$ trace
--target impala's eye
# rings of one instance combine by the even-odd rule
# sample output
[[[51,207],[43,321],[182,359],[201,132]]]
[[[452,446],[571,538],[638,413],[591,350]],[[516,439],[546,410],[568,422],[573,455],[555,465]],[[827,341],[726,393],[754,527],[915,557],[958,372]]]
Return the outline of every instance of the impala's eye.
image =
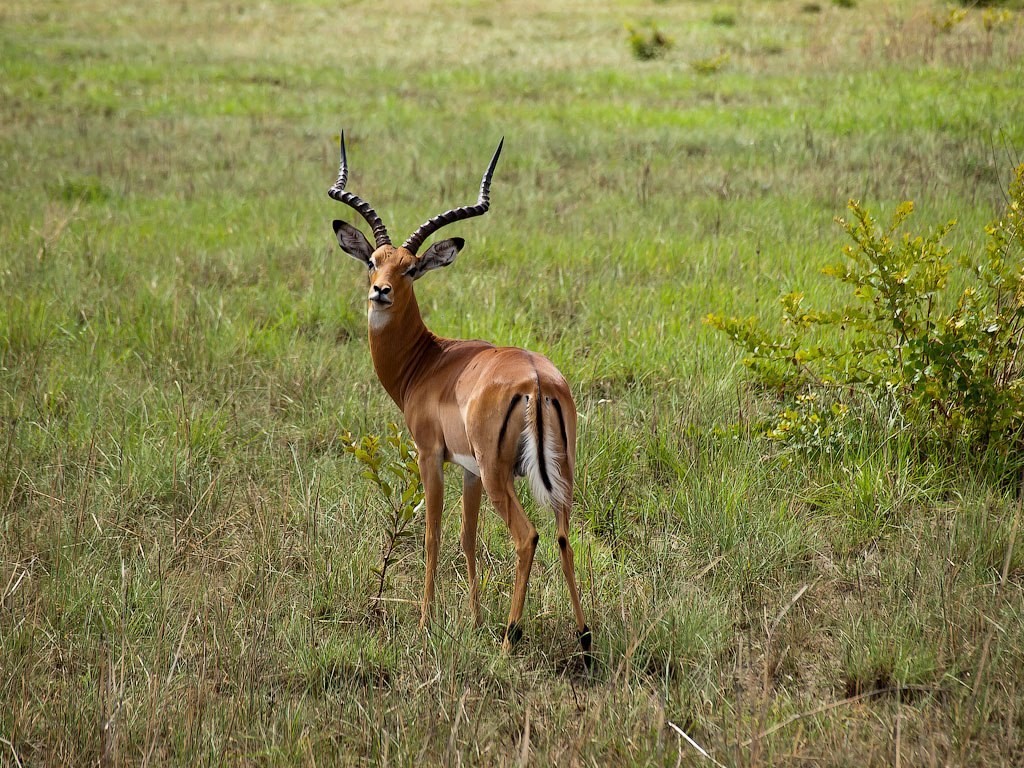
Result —
[[[376,267],[376,266],[372,261],[368,261],[368,271],[371,272],[375,271]]]

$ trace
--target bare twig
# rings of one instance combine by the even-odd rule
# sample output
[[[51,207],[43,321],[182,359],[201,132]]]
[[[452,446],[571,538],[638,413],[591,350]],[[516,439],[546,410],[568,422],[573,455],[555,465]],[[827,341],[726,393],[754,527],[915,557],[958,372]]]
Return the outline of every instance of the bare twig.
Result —
[[[20,568],[19,564],[15,564],[15,566],[0,598],[0,606],[4,603],[9,596],[13,596],[23,581],[27,576],[29,572],[27,568],[19,572]],[[17,577],[17,581],[15,583],[15,577]]]
[[[677,725],[671,721],[666,722],[676,733],[704,757],[720,768],[726,768],[723,764],[718,761]]]
[[[713,570],[721,562],[725,559],[725,555],[719,555],[713,559],[700,571],[694,576],[694,580],[696,581],[701,579]]]
[[[894,764],[895,768],[901,768],[902,764],[901,758],[902,738],[901,718],[902,704],[899,688],[897,691],[897,697],[894,728],[895,734],[895,747]]]
[[[816,582],[803,585],[794,595],[773,621],[768,631],[769,638],[772,636],[784,617],[801,598]]]
[[[466,687],[456,707],[455,716],[448,742],[447,749],[448,765],[452,764],[451,756],[455,754],[456,738],[459,726],[465,712],[465,703],[467,698],[470,693],[470,688]]]
[[[373,602],[383,602],[400,603],[416,605],[420,605],[421,601],[412,599],[386,597],[380,596],[382,597],[372,597],[369,599]]]
[[[415,689],[414,694],[417,693],[424,688],[432,685],[440,679],[441,675],[440,669],[435,676],[429,680],[421,684]]]
[[[180,657],[187,630],[192,619],[194,609],[190,608],[186,621],[183,624],[181,633],[172,662],[168,670],[165,686],[170,684]]]
[[[525,711],[524,724],[520,747],[520,751],[519,764],[520,768],[524,768],[528,765],[530,748],[530,704],[527,702]]]
[[[0,735],[0,744],[6,745],[10,750],[13,756],[15,763],[18,767],[18,768],[22,768],[22,763],[16,750],[12,742],[5,738]]]

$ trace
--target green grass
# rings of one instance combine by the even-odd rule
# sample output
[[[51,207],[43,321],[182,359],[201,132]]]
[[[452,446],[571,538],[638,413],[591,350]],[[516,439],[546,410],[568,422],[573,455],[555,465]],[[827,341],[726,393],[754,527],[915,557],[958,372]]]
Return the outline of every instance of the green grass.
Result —
[[[932,23],[949,12],[939,4],[821,3],[817,14],[769,1],[738,4],[725,25],[707,3],[482,2],[373,4],[12,2],[0,10],[0,462],[0,764],[510,764],[710,764],[677,733],[682,729],[725,765],[1019,764],[1024,746],[1024,625],[1018,501],[966,465],[941,464],[890,425],[870,423],[844,463],[780,455],[751,434],[761,406],[727,340],[700,322],[708,312],[774,317],[777,296],[799,286],[820,306],[837,290],[819,269],[837,260],[843,234],[832,222],[852,196],[880,212],[913,198],[918,228],[957,217],[950,246],[976,249],[1024,143],[1021,16],[988,32],[977,9],[946,33]],[[348,137],[351,188],[374,204],[397,237],[448,206],[469,203],[498,136],[507,137],[488,216],[456,227],[469,244],[454,266],[420,282],[419,300],[435,332],[528,346],[550,356],[571,381],[581,416],[573,533],[584,605],[596,633],[597,671],[583,674],[548,515],[534,515],[542,538],[528,593],[525,643],[508,658],[498,649],[511,591],[513,551],[501,522],[485,510],[480,538],[484,628],[470,628],[458,536],[457,483],[449,483],[435,627],[417,631],[423,564],[418,532],[389,571],[383,619],[370,612],[384,522],[372,490],[341,446],[341,432],[381,433],[400,416],[375,379],[365,342],[362,272],[335,246],[328,222],[344,214],[325,194],[335,175],[338,129]],[[656,61],[636,61],[622,28],[651,21],[676,43]],[[722,55],[726,64],[702,75],[696,65]]]

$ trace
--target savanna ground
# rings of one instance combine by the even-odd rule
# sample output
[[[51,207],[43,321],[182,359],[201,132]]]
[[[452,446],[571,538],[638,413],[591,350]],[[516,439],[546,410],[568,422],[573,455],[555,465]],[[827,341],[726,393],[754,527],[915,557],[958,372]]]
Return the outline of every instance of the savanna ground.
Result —
[[[1016,546],[1018,497],[970,462],[944,461],[895,427],[866,426],[840,459],[779,450],[753,429],[764,403],[726,338],[700,321],[709,312],[774,317],[779,294],[798,287],[823,303],[837,290],[819,271],[839,256],[844,235],[832,221],[854,197],[882,214],[912,198],[918,226],[958,218],[949,245],[970,254],[1004,204],[1004,187],[1024,145],[1024,18],[972,8],[962,17],[940,3],[655,2],[173,2],[6,0],[0,10],[0,455],[0,765],[242,764],[667,765],[1024,765],[1024,547]],[[383,501],[342,446],[341,433],[382,433],[400,416],[375,379],[365,344],[364,272],[335,246],[329,220],[355,215],[328,199],[340,127],[348,134],[351,188],[375,205],[397,238],[446,207],[470,203],[497,138],[507,137],[487,216],[445,230],[469,241],[455,265],[418,283],[421,306],[435,332],[531,347],[551,357],[572,382],[581,416],[574,527],[578,574],[599,657],[592,675],[582,670],[549,515],[533,512],[542,537],[528,600],[524,642],[508,657],[499,650],[514,564],[507,533],[486,505],[481,528],[484,628],[469,626],[454,473],[450,474],[436,621],[426,634],[417,629],[422,562],[419,519],[388,574],[383,611],[371,609],[385,528]],[[659,59],[635,59],[625,28],[650,22],[675,42]]]

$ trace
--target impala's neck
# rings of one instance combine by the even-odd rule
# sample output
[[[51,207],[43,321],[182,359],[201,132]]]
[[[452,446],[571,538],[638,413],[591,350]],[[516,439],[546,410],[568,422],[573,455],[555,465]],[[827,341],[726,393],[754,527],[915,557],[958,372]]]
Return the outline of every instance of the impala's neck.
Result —
[[[368,312],[369,338],[370,351],[377,376],[387,392],[400,408],[404,408],[405,396],[418,370],[422,370],[425,361],[437,348],[437,338],[425,327],[414,294],[403,307],[382,311],[371,306]]]

